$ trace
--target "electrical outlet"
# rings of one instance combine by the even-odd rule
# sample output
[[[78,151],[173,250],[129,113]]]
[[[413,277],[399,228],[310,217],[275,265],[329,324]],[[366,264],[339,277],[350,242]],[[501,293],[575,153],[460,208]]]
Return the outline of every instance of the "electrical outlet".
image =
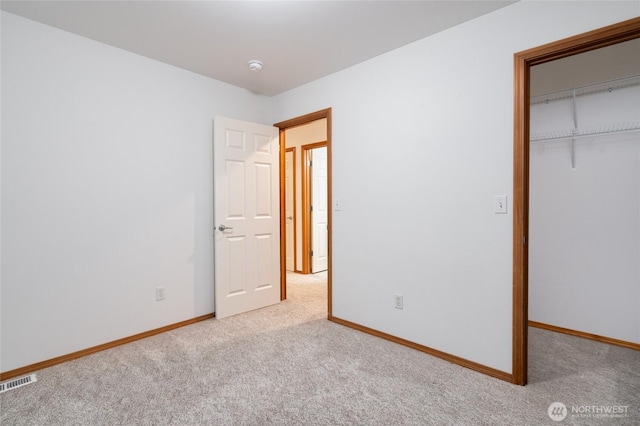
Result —
[[[403,309],[403,296],[399,294],[395,294],[397,295],[394,295],[394,305],[396,309]]]
[[[160,301],[165,299],[166,289],[167,288],[163,286],[161,287],[157,287],[156,290],[156,301]]]

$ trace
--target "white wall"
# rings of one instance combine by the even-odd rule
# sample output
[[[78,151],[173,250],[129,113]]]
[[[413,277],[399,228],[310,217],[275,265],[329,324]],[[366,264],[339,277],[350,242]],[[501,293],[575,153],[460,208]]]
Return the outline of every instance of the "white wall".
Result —
[[[575,172],[571,168],[571,140],[532,142],[530,153],[529,319],[539,322],[640,344],[640,132],[577,139],[575,147]],[[594,129],[627,122],[640,121],[640,86],[635,86],[576,97],[579,129]],[[531,134],[573,129],[572,99],[566,99],[531,105]]]
[[[636,2],[535,2],[523,1],[275,97],[273,106],[274,122],[332,106],[332,171],[333,197],[341,197],[342,209],[333,213],[333,315],[500,370],[511,373],[512,297],[512,235],[513,53],[637,16],[640,11]],[[492,213],[494,194],[509,194],[509,215],[497,215]],[[404,310],[393,309],[393,294],[404,294]]]
[[[323,118],[306,124],[285,130],[285,140],[286,148],[295,148],[295,198],[296,251],[296,271],[302,271],[302,237],[303,233],[302,226],[302,166],[304,160],[302,146],[318,142],[323,142],[327,141],[327,120]]]
[[[267,124],[269,99],[183,70],[2,12],[2,190],[2,293],[1,306],[2,372],[213,312],[212,118],[217,114]],[[166,301],[155,302],[155,287],[166,286]]]

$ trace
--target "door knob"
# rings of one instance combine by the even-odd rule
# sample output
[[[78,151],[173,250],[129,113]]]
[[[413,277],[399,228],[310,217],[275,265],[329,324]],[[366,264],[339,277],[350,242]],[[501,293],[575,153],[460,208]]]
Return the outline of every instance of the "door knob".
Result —
[[[226,230],[230,230],[234,229],[232,227],[228,227],[223,224],[222,224],[218,226],[219,231],[224,232]]]

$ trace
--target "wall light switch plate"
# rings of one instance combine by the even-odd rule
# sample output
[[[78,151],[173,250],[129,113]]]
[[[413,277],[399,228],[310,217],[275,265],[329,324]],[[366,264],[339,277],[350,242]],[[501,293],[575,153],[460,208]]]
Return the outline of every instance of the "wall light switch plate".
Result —
[[[166,293],[166,287],[162,286],[163,287],[157,287],[156,290],[156,301],[161,301],[165,299]]]
[[[497,214],[506,214],[507,212],[507,195],[496,195],[494,198],[494,213]]]

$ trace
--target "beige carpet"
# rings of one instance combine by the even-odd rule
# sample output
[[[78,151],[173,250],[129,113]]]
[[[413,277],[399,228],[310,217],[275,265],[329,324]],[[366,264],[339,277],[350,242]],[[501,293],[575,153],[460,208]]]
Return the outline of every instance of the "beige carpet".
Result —
[[[287,271],[287,285],[304,284],[322,284],[326,285],[328,278],[328,271],[324,271],[312,274],[303,274]]]
[[[288,288],[289,299],[275,306],[220,320],[209,320],[119,347],[37,372],[38,382],[0,394],[0,424],[5,425],[265,425],[538,425],[545,424],[640,425],[640,352],[534,329],[530,333],[530,384],[525,387],[515,386],[390,342],[326,321],[326,283],[318,275],[308,282],[291,279]],[[583,417],[569,416],[560,423],[553,422],[546,412],[553,401],[563,402],[567,406],[628,406],[626,418]]]

